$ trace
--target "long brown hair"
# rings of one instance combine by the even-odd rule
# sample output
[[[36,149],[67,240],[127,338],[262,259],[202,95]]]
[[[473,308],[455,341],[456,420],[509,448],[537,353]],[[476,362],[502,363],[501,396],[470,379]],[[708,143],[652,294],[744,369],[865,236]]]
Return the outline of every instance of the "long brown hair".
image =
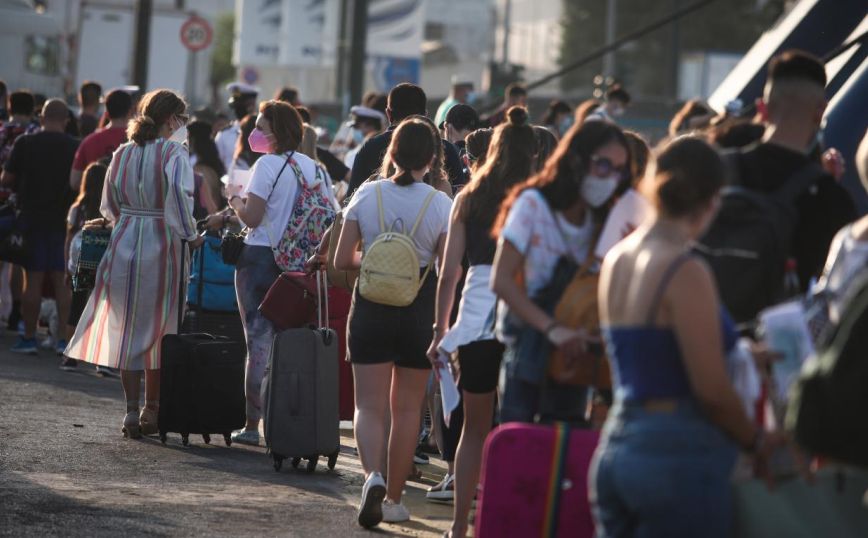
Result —
[[[233,161],[242,157],[251,168],[261,154],[252,151],[250,147],[248,139],[256,124],[256,116],[252,114],[248,114],[239,123],[240,134],[237,141],[233,157]]]
[[[525,189],[538,189],[551,209],[560,211],[570,208],[580,200],[580,189],[585,177],[588,173],[590,160],[594,152],[612,142],[618,143],[625,149],[629,163],[631,158],[629,145],[623,132],[617,125],[603,121],[590,121],[580,125],[574,125],[565,135],[541,171],[525,182],[518,185],[512,190],[503,203],[492,230],[492,236],[498,237],[512,206]],[[599,221],[604,216],[606,210],[602,208],[594,212]]]
[[[187,107],[183,99],[173,92],[165,89],[160,89],[149,92],[145,95],[139,105],[139,114],[128,124],[127,135],[128,139],[141,146],[159,137],[160,128],[174,115],[182,115]]]
[[[505,122],[495,128],[484,165],[473,173],[471,180],[464,190],[467,210],[463,220],[471,219],[489,228],[494,220],[504,199],[514,186],[525,181],[534,171],[533,166],[538,147],[534,130],[528,123],[528,113],[526,109],[516,106],[507,111]]]
[[[107,166],[99,162],[92,162],[84,171],[81,184],[80,189],[74,204],[78,208],[79,214],[79,219],[83,222],[101,217],[100,207],[105,178],[107,171]]]

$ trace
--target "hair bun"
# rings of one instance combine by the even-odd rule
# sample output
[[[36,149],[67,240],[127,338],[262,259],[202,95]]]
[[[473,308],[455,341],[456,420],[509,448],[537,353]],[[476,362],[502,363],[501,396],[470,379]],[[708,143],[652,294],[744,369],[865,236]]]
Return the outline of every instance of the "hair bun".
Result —
[[[151,117],[144,115],[142,115],[140,119],[140,123],[144,125],[151,126],[155,126],[156,122]]]
[[[507,120],[508,124],[512,126],[523,126],[527,124],[529,118],[527,109],[523,107],[519,106],[513,106],[506,112]]]

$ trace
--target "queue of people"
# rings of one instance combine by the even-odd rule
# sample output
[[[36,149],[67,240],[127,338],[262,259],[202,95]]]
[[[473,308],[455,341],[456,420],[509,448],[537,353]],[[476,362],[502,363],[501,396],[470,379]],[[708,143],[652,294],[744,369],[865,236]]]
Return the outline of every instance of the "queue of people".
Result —
[[[56,344],[66,370],[84,362],[119,371],[126,401],[122,432],[130,439],[157,433],[162,336],[177,332],[186,252],[202,244],[201,230],[245,229],[235,269],[235,289],[246,348],[246,426],[232,435],[234,442],[258,446],[263,415],[262,384],[277,328],[258,309],[281,272],[328,269],[358,274],[345,333],[355,393],[354,433],[365,478],[358,507],[358,524],[367,528],[411,519],[402,497],[413,467],[432,380],[446,369],[456,373],[462,409],[457,421],[440,417],[449,471],[428,497],[455,502],[449,537],[466,537],[482,471],[484,444],[496,423],[567,423],[577,428],[602,430],[587,484],[598,536],[728,536],[734,520],[730,479],[739,451],[752,457],[758,476],[768,476],[771,455],[792,442],[780,426],[762,422],[749,410],[757,404],[730,375],[739,337],[748,336],[758,377],[771,378],[770,350],[758,334],[747,334],[725,281],[741,278],[699,246],[727,206],[724,187],[734,184],[759,194],[775,192],[801,170],[815,164],[819,173],[794,198],[795,218],[784,258],[805,293],[819,276],[821,289],[841,289],[864,263],[864,227],[849,196],[832,175],[817,140],[825,101],[823,64],[807,54],[791,50],[773,59],[759,115],[752,120],[715,116],[699,102],[689,103],[671,123],[671,136],[652,151],[644,137],[617,125],[631,97],[620,85],[610,89],[603,104],[590,100],[574,109],[562,100],[552,102],[541,126],[531,124],[523,85],[510,85],[501,108],[484,120],[473,107],[473,86],[460,77],[432,123],[424,90],[410,83],[398,84],[380,104],[374,96],[353,109],[344,144],[321,148],[309,114],[292,88],[257,106],[257,89],[233,84],[230,102],[236,120],[212,138],[213,124],[190,118],[185,101],[172,90],[154,90],[137,100],[127,90],[112,90],[105,98],[107,125],[78,141],[65,133],[70,112],[62,100],[50,99],[42,107],[38,129],[32,124],[33,101],[25,91],[9,95],[10,118],[0,135],[4,190],[13,194],[23,220],[27,244],[20,301],[23,332],[12,351],[36,353],[35,331],[45,280],[51,281],[62,327],[70,328]],[[74,271],[83,228],[112,231],[91,290],[72,292],[64,277]],[[323,232],[305,221],[314,213],[299,208],[313,191],[343,223]],[[558,372],[590,360],[606,360],[607,382],[569,382]],[[721,157],[722,133],[749,123],[749,144]],[[561,304],[582,300],[597,321],[576,324],[560,316]],[[853,290],[829,303],[831,321],[839,319]],[[91,83],[82,89],[82,117],[94,113]],[[304,234],[304,248],[280,249],[285,234]],[[580,296],[574,283],[590,276],[591,287]],[[857,165],[868,184],[864,149]],[[752,318],[775,303],[766,301],[750,313]],[[240,170],[250,175],[247,184],[235,180]],[[144,409],[139,392],[145,376]],[[331,234],[338,245],[329,255]]]

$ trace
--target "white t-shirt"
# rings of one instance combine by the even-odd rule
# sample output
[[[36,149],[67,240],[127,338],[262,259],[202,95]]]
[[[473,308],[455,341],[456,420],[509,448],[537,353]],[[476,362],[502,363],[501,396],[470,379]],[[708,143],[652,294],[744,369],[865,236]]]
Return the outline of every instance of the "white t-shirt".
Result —
[[[549,282],[559,258],[568,253],[579,265],[586,260],[589,251],[593,233],[593,223],[589,212],[583,226],[576,226],[566,220],[560,212],[552,212],[542,194],[537,189],[527,189],[517,198],[508,215],[500,236],[500,241],[509,241],[524,257],[524,279],[527,292],[531,297]]]
[[[616,244],[629,235],[647,219],[654,215],[654,210],[650,203],[639,193],[633,189],[629,189],[618,200],[610,212],[603,228],[595,250],[596,257],[602,259]]]
[[[245,190],[245,195],[253,194],[267,201],[265,215],[260,225],[250,230],[245,240],[246,244],[253,246],[274,246],[271,242],[277,243],[283,235],[290,218],[298,189],[298,179],[291,165],[284,166],[289,154],[280,155],[268,154],[260,157],[253,166],[250,182]],[[302,171],[306,185],[314,187],[319,183],[323,183],[333,204],[337,207],[327,174],[322,173],[319,180],[316,179],[316,163],[305,155],[295,152],[292,156]],[[279,172],[280,178],[275,182]]]
[[[344,211],[346,221],[358,221],[364,245],[371,245],[381,232],[379,225],[379,215],[377,203],[376,186],[380,185],[382,196],[386,230],[400,219],[401,223],[396,224],[396,230],[400,231],[402,222],[404,233],[409,234],[429,193],[434,189],[429,185],[419,182],[406,186],[400,186],[389,180],[383,179],[364,183],[354,194],[350,203]],[[427,266],[436,252],[439,237],[447,233],[451,206],[450,197],[437,190],[414,236],[420,267]]]

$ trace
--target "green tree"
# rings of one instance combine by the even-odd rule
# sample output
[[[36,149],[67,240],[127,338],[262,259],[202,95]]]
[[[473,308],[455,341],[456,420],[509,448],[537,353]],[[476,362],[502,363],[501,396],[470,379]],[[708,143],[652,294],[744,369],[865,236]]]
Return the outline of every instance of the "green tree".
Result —
[[[234,36],[235,20],[234,12],[227,12],[218,16],[215,25],[214,49],[211,58],[211,69],[210,78],[212,107],[218,107],[219,94],[221,86],[235,79],[236,71],[232,63],[232,52]]]

